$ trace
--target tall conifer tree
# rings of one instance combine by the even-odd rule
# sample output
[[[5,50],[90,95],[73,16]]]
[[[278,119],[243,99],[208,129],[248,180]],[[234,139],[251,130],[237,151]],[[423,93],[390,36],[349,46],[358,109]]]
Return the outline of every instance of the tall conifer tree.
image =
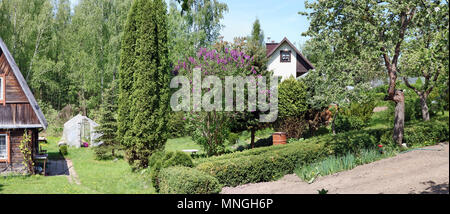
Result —
[[[124,90],[125,94],[121,94],[121,100],[127,102],[120,104],[124,110],[128,110],[129,115],[122,115],[119,119],[125,119],[125,125],[121,125],[121,132],[126,131],[122,142],[125,146],[128,161],[135,168],[143,168],[148,166],[148,158],[154,151],[163,149],[167,138],[167,127],[169,111],[170,87],[169,89],[170,77],[170,65],[168,57],[167,36],[167,14],[166,3],[162,0],[137,0],[134,4],[129,16],[127,27],[125,34],[130,34],[125,37],[124,45],[131,45],[123,50],[122,55],[122,61],[121,72],[126,75],[123,86],[131,86],[130,90]],[[124,67],[126,62],[130,63],[129,67]],[[125,59],[133,56],[134,59]],[[135,25],[134,29],[130,27]]]

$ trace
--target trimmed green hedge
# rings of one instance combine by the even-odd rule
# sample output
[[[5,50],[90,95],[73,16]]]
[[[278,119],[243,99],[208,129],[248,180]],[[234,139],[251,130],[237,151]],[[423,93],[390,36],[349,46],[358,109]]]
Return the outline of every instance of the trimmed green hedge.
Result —
[[[274,180],[288,173],[292,173],[296,166],[300,163],[306,164],[319,159],[325,155],[322,152],[323,144],[297,144],[293,145],[287,145],[273,146],[274,150],[262,153],[258,155],[241,156],[235,158],[206,162],[198,165],[196,168],[201,171],[209,174],[217,178],[222,185],[229,186],[236,186],[242,184]]]
[[[164,152],[160,151],[153,154],[149,159],[150,177],[154,186],[157,191],[159,190],[159,185],[160,181],[159,176],[161,169],[167,168],[173,166],[178,166],[193,167],[193,163],[191,157],[187,154],[183,152],[179,151],[173,152]]]
[[[214,157],[201,159],[196,161],[196,168],[217,178],[222,185],[229,186],[236,186],[242,184],[269,181],[274,180],[290,173],[299,165],[315,162],[331,155],[344,155],[350,153],[356,153],[364,149],[376,149],[378,144],[382,144],[386,146],[396,146],[392,140],[392,133],[391,129],[368,129],[351,131],[334,135],[326,135],[285,145],[260,148]],[[448,140],[449,130],[449,123],[435,120],[434,121],[414,123],[405,128],[405,141],[408,145],[425,146]]]
[[[221,186],[216,178],[203,172],[197,170],[193,168],[179,166],[162,169],[160,172],[160,193],[165,194],[216,194],[221,192]]]

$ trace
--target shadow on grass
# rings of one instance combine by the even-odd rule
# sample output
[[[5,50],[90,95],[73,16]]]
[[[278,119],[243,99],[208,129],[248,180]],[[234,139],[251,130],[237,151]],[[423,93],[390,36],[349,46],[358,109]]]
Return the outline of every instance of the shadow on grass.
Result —
[[[256,141],[254,146],[255,148],[271,146],[273,145],[273,140],[271,135],[270,137],[262,139],[260,139],[257,141]],[[235,151],[241,151],[251,149],[251,145],[249,144],[245,145],[241,145],[235,149],[237,150]]]

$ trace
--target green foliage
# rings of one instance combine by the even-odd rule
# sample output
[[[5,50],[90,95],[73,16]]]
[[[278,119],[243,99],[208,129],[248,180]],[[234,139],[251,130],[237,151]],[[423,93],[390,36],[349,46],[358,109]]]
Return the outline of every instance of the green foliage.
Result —
[[[354,116],[360,119],[363,123],[367,123],[371,118],[373,114],[373,109],[376,107],[375,102],[375,98],[374,100],[375,95],[370,93],[366,93],[368,97],[367,102],[360,102],[362,103],[355,102],[349,103],[351,104],[346,107],[342,107],[339,111],[339,115],[340,114],[348,116]]]
[[[284,80],[279,86],[279,102],[278,106],[279,112],[279,118],[294,117],[301,117],[308,108],[307,101],[306,103],[307,97],[306,87],[303,81],[298,81],[294,77]]]
[[[103,101],[101,105],[100,113],[99,126],[95,128],[97,133],[102,135],[96,139],[96,143],[103,142],[101,146],[96,148],[95,154],[97,159],[102,160],[108,157],[107,156],[106,153],[111,153],[111,156],[114,156],[114,150],[119,148],[120,146],[117,136],[117,90],[116,83],[112,81],[110,88],[106,90],[103,97]],[[104,150],[112,150],[108,152]]]
[[[252,31],[250,38],[251,41],[261,45],[265,44],[264,43],[264,34],[261,28],[260,22],[257,18],[253,24]]]
[[[283,81],[279,86],[279,102],[278,107],[279,111],[279,115],[275,126],[276,126],[277,131],[286,132],[287,134],[287,138],[301,138],[303,134],[308,127],[308,122],[306,118],[308,112],[309,106],[307,102],[307,95],[306,86],[303,81],[299,81],[292,77]]]
[[[212,176],[198,170],[192,168],[177,166],[179,167],[171,167],[161,170],[160,177],[160,193],[165,194],[218,194],[221,190],[221,186],[216,178]]]
[[[446,118],[446,121],[437,120],[433,119],[429,121],[419,122],[415,122],[414,125],[406,126],[404,132],[404,141],[409,147],[413,147],[426,146],[433,145],[440,142],[444,142],[449,140],[449,125],[448,118]],[[380,144],[388,144],[392,143],[392,131],[388,131],[383,136],[382,134]]]
[[[168,123],[168,128],[169,138],[177,138],[187,136],[190,134],[186,128],[186,120],[185,113],[180,111],[181,112],[171,112],[170,115]]]
[[[342,114],[338,114],[335,119],[335,128],[338,133],[344,132],[357,129],[362,129],[366,124],[362,119],[356,116],[347,116]]]
[[[97,160],[110,160],[116,157],[117,157],[116,151],[118,150],[116,146],[110,146],[102,144],[103,145],[97,146],[93,148],[96,161]]]
[[[28,173],[33,174],[35,173],[34,168],[33,154],[32,151],[31,136],[28,131],[29,130],[25,130],[19,145],[20,152],[22,153],[23,159],[22,163]]]
[[[324,176],[336,173],[341,171],[350,170],[354,168],[359,165],[370,163],[381,159],[395,155],[395,152],[391,151],[387,153],[382,154],[375,149],[364,149],[359,152],[354,154],[353,153],[349,153],[343,156],[330,156],[319,162],[307,165],[299,165],[295,171],[296,175],[306,182],[311,183],[319,176]]]
[[[355,158],[356,164],[363,164],[377,159],[378,156],[372,152],[366,152],[366,150],[376,150],[379,144],[383,144],[384,148],[395,149],[397,144],[392,141],[392,131],[384,128],[378,129],[356,130],[334,135],[330,134],[308,139],[304,139],[281,146],[274,146],[259,148],[237,152],[216,157],[203,158],[195,160],[196,168],[216,177],[221,183],[227,186],[234,186],[242,184],[249,183],[274,180],[286,174],[291,173],[299,166],[304,166],[323,159],[328,156],[333,156],[338,157],[352,154]],[[436,121],[416,123],[409,125],[405,128],[405,141],[416,146],[425,146],[448,140],[449,126],[448,121]],[[349,158],[342,160],[349,166],[353,164]],[[388,151],[385,155],[392,155]],[[441,119],[448,120],[448,117]]]
[[[59,145],[59,150],[60,154],[64,156],[68,155],[68,146],[66,145],[61,145],[60,147]]]
[[[328,190],[324,189],[320,189],[322,190],[317,190],[318,192],[318,194],[327,194],[328,192]]]
[[[165,168],[173,166],[178,166],[193,167],[193,163],[191,157],[187,154],[183,152],[178,151],[176,152],[164,152],[160,151],[160,152],[153,153],[152,157],[150,155],[149,161],[150,177],[154,186],[156,190],[159,190],[160,186],[160,171]]]
[[[239,135],[235,133],[229,133],[228,137],[227,141],[228,140],[229,145],[233,145],[237,143],[238,143],[239,137]]]
[[[148,166],[148,157],[155,151],[163,148],[167,140],[167,127],[169,115],[169,108],[170,90],[169,86],[170,78],[170,62],[168,58],[167,14],[165,2],[161,0],[155,0],[149,1],[139,0],[134,2],[132,10],[130,12],[123,43],[122,59],[120,73],[121,80],[119,100],[119,136],[123,136],[121,143],[125,146],[127,159],[134,168],[144,168]]]
[[[287,173],[292,173],[297,163],[309,163],[321,157],[321,146],[317,144],[289,144],[285,146],[277,146],[271,147],[277,149],[268,150],[257,155],[250,155],[237,157],[224,159],[206,162],[200,164],[195,168],[217,178],[222,185],[229,186],[236,186],[242,184],[276,180]]]

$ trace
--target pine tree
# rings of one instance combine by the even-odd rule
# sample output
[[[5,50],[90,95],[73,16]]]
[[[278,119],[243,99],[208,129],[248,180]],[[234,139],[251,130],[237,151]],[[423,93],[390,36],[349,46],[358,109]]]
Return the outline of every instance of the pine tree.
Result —
[[[170,65],[168,57],[167,34],[167,11],[165,2],[162,0],[137,0],[134,4],[129,18],[130,24],[136,27],[133,29],[127,28],[126,34],[129,34],[130,43],[124,44],[135,48],[133,53],[126,55],[126,51],[130,51],[129,46],[123,51],[123,63],[133,60],[124,58],[134,57],[135,61],[129,68],[124,68],[125,64],[120,67],[125,70],[121,76],[126,75],[131,75],[126,77],[124,85],[130,86],[130,78],[133,77],[131,90],[127,91],[128,98],[125,102],[127,107],[121,110],[129,108],[129,115],[126,116],[126,124],[121,126],[121,131],[125,130],[125,136],[122,141],[125,146],[128,161],[133,168],[145,168],[148,164],[148,158],[154,151],[163,149],[167,138],[167,128],[169,111],[170,87],[169,89],[170,76]],[[122,93],[122,102],[126,99]],[[135,39],[135,44],[130,41]],[[119,117],[120,120],[124,118]]]
[[[102,147],[106,147],[111,153],[114,158],[115,154],[115,150],[118,148],[117,131],[117,102],[116,98],[117,92],[117,87],[115,82],[112,82],[110,87],[103,93],[103,102],[100,107],[100,113],[99,126],[95,129],[99,133],[103,135],[95,140],[98,142],[103,142]]]
[[[251,38],[250,38],[252,42],[255,42],[263,46],[264,40],[264,34],[261,28],[260,22],[257,18],[253,24],[253,28],[252,31]]]

